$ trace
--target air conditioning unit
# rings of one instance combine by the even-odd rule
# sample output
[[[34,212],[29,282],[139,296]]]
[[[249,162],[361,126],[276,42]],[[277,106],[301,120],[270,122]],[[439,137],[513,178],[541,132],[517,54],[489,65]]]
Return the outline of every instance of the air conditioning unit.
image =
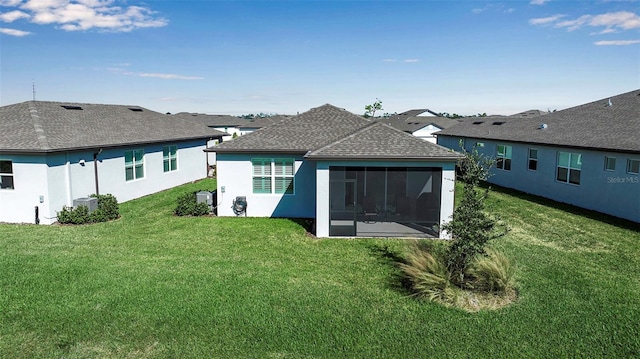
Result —
[[[98,199],[93,197],[86,197],[84,198],[78,198],[73,200],[73,206],[74,208],[78,208],[80,206],[85,206],[88,208],[88,212],[90,213],[97,209],[98,205]]]
[[[213,211],[213,195],[211,192],[205,191],[201,191],[196,193],[196,199],[197,203],[206,203],[207,205],[210,209],[210,211]]]

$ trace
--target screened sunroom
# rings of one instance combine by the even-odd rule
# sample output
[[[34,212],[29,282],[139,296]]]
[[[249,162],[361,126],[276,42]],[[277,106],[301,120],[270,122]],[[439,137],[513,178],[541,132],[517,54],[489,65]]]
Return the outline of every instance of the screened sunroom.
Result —
[[[367,167],[329,166],[329,236],[381,237],[439,237],[439,232],[441,205],[442,167]]]

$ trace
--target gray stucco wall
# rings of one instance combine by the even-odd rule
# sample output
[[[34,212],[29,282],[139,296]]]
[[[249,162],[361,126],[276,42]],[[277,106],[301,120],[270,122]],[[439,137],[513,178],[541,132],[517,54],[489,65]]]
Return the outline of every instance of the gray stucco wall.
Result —
[[[507,171],[494,168],[488,182],[547,198],[638,222],[640,222],[640,175],[627,173],[627,159],[640,159],[640,154],[621,153],[572,148],[567,148],[501,141],[465,138],[465,149],[470,151],[477,142],[483,142],[485,147],[476,147],[480,153],[495,158],[498,144],[512,146],[511,170]],[[579,185],[560,182],[556,180],[557,158],[558,151],[582,154],[581,176]],[[459,151],[459,137],[438,136],[438,144]],[[538,167],[535,172],[528,169],[528,148],[538,149]],[[605,170],[604,164],[605,156],[616,157],[616,167],[614,171]]]

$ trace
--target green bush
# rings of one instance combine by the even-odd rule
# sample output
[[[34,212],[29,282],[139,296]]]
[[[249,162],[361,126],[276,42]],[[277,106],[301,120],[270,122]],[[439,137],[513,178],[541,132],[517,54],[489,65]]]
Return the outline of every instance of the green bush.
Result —
[[[89,211],[87,206],[78,206],[77,208],[69,207],[64,206],[62,210],[57,214],[58,222],[64,224],[82,224],[89,223],[90,219]]]
[[[64,206],[62,210],[57,213],[58,222],[64,224],[82,224],[104,222],[119,218],[119,208],[117,200],[112,194],[98,195],[93,194],[89,197],[97,198],[98,202],[97,208],[90,214],[87,206],[79,206],[76,208]]]
[[[177,201],[177,206],[174,211],[174,214],[180,216],[200,216],[209,214],[210,212],[209,206],[205,203],[202,202],[200,203],[197,202],[197,192],[187,193],[179,197]]]

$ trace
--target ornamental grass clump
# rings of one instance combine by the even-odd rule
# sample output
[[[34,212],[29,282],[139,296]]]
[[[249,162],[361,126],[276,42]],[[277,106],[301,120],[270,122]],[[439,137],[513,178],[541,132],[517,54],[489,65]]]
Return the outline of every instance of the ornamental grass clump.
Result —
[[[469,274],[473,279],[473,285],[475,289],[493,293],[506,293],[514,288],[515,267],[504,254],[493,249],[486,249],[487,255],[477,257],[469,269]]]

